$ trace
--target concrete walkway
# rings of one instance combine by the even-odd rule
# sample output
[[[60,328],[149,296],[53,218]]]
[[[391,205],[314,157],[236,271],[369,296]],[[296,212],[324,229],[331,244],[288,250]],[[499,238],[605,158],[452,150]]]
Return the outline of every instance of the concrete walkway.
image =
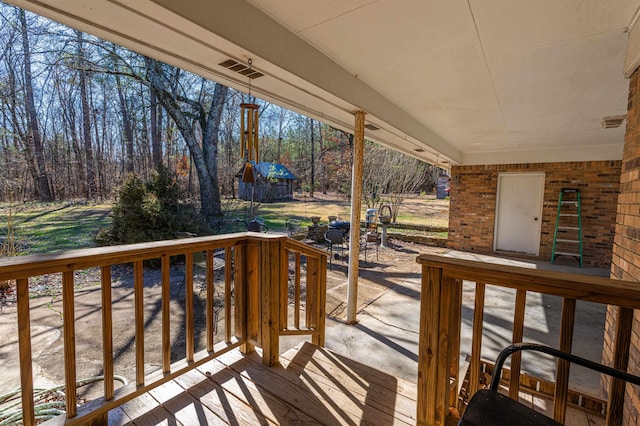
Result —
[[[552,265],[548,262],[515,260],[415,245],[403,244],[395,248],[381,249],[378,262],[362,263],[359,293],[358,323],[354,325],[345,324],[343,300],[346,300],[346,282],[345,273],[338,264],[328,275],[328,312],[333,312],[327,321],[326,344],[328,348],[400,378],[417,382],[418,345],[421,269],[414,259],[420,253],[439,254],[445,256],[503,263],[517,266],[601,276],[608,276],[609,270],[558,265]],[[493,361],[501,349],[511,343],[515,291],[488,286],[485,302],[485,329],[483,337],[483,358]],[[524,340],[556,346],[559,338],[558,330],[561,308],[561,298],[529,292],[527,299]],[[600,362],[606,306],[579,301],[576,312],[576,328],[574,332],[574,353]],[[474,285],[465,282],[463,288],[463,302],[461,351],[464,355],[470,353],[474,295]],[[600,396],[599,375],[573,367],[569,386],[595,396]],[[555,372],[555,361],[541,357],[523,356],[523,371],[552,382]]]

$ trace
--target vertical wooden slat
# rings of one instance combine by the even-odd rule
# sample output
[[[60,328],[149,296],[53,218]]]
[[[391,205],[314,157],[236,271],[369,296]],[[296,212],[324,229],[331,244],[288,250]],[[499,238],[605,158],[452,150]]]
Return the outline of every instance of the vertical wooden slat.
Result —
[[[325,331],[326,297],[326,274],[327,266],[326,257],[322,257],[318,259],[320,275],[318,282],[318,329],[317,340],[311,342],[323,348],[325,344]]]
[[[212,353],[214,349],[214,299],[214,293],[213,289],[214,273],[213,250],[207,250],[206,253],[206,319],[207,351]]]
[[[306,322],[305,326],[310,329],[313,329],[317,327],[318,294],[318,282],[319,270],[317,258],[307,256],[307,260],[306,295],[305,293],[306,300],[306,304],[305,308],[306,312]]]
[[[104,396],[105,400],[111,400],[114,396],[114,388],[113,349],[112,302],[111,275],[111,265],[101,266],[101,288],[102,310],[103,355],[104,389]]]
[[[231,337],[232,333],[231,328],[232,317],[231,312],[231,298],[232,296],[231,291],[232,263],[232,252],[231,247],[227,246],[225,249],[225,281],[224,300],[225,322],[225,340],[228,344],[231,342]]]
[[[246,264],[247,284],[246,289],[247,293],[246,298],[246,304],[247,338],[251,343],[262,347],[262,325],[261,320],[263,307],[260,302],[262,293],[262,280],[261,275],[267,271],[261,273],[260,266],[260,262],[261,256],[266,256],[262,251],[261,243],[257,242],[250,242],[247,246]]]
[[[452,289],[451,312],[449,328],[450,332],[449,338],[450,354],[450,374],[452,378],[449,394],[449,405],[457,408],[459,388],[464,378],[464,373],[460,373],[460,339],[462,315],[462,281],[457,279]]]
[[[73,271],[67,271],[62,273],[63,297],[63,324],[64,346],[65,382],[66,414],[68,418],[75,417],[77,413],[76,374],[75,334],[74,290],[74,275]]]
[[[16,280],[17,304],[18,338],[19,348],[20,374],[23,423],[26,426],[31,426],[35,425],[33,390],[32,355],[31,344],[30,319],[29,286],[28,278],[20,278]]]
[[[162,300],[161,305],[162,327],[162,370],[166,373],[170,372],[171,357],[170,328],[170,257],[164,254],[161,259],[162,283]]]
[[[240,348],[241,352],[245,354],[252,352],[254,348],[252,344],[248,342],[247,303],[247,267],[246,244],[234,245],[234,287],[235,299],[234,303],[235,311],[235,335],[246,342]]]
[[[420,311],[420,319],[421,331],[419,335],[419,348],[417,394],[417,425],[434,425],[436,418],[436,404],[432,404],[437,390],[437,370],[438,344],[440,309],[440,292],[442,284],[442,268],[423,266],[422,273]]]
[[[261,316],[263,359],[264,364],[271,367],[279,364],[279,301],[280,279],[280,255],[281,251],[280,242],[276,241],[263,241],[261,245],[261,272],[260,276],[261,286]]]
[[[618,307],[617,311],[613,353],[613,367],[623,371],[627,371],[631,341],[634,311],[631,309]],[[622,380],[611,378],[608,401],[608,408],[606,420],[606,424],[610,426],[621,426],[623,419],[623,413],[626,383]]]
[[[554,397],[553,418],[560,423],[564,423],[566,411],[567,403],[568,385],[570,369],[570,363],[565,360],[558,360],[557,364],[556,385],[555,393]],[[561,319],[560,338],[558,349],[571,354],[575,314],[576,299],[563,298]]]
[[[299,252],[295,252],[295,273],[294,292],[294,327],[298,330],[300,327],[300,275],[301,270],[300,266],[301,256]]]
[[[186,359],[189,363],[194,360],[194,331],[194,321],[193,298],[193,253],[190,252],[185,254],[185,315],[186,339],[185,343],[186,345]]]
[[[475,291],[474,313],[473,322],[472,345],[471,352],[469,390],[469,399],[477,392],[479,385],[481,361],[481,354],[483,331],[484,304],[485,296],[485,283],[477,281]]]
[[[436,404],[435,411],[435,425],[444,425],[449,412],[449,397],[450,375],[451,353],[451,332],[450,328],[451,322],[450,318],[453,312],[453,302],[456,280],[443,275],[442,285],[440,295],[440,304],[438,337],[438,351],[436,360],[437,366],[437,381],[435,397]]]
[[[279,328],[280,330],[288,328],[288,292],[289,270],[289,250],[283,247],[280,256],[280,282],[279,323]]]
[[[135,320],[135,333],[136,355],[136,382],[137,386],[144,386],[145,375],[144,366],[144,296],[143,291],[144,287],[143,268],[143,261],[136,261],[134,264],[134,296],[135,312],[134,316]]]
[[[512,343],[519,343],[523,341],[525,311],[526,305],[526,290],[518,289],[516,293],[513,327],[512,338]],[[509,389],[509,397],[517,401],[518,399],[520,379],[521,361],[521,352],[517,352],[511,355],[511,371]]]

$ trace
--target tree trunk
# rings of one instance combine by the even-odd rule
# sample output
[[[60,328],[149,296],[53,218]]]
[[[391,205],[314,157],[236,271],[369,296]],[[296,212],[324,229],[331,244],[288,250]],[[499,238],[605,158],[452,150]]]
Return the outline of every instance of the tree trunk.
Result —
[[[27,119],[30,137],[30,141],[33,145],[33,149],[38,177],[37,188],[38,195],[41,201],[50,201],[53,199],[50,188],[49,181],[46,171],[44,152],[40,133],[38,125],[32,82],[31,61],[30,49],[27,31],[27,24],[24,10],[20,9],[19,14],[21,25],[21,30],[24,61],[25,87],[25,105],[27,112]]]
[[[218,138],[221,116],[228,88],[216,83],[208,114],[204,117],[200,116],[200,122],[203,123],[202,147],[201,147],[191,124],[184,111],[179,106],[174,91],[178,85],[169,88],[167,82],[171,81],[166,75],[158,62],[146,57],[147,79],[156,92],[158,99],[176,124],[188,147],[198,176],[200,191],[201,213],[204,219],[210,224],[216,219],[223,215],[218,184],[217,169]]]
[[[86,187],[85,196],[88,198],[94,198],[96,194],[96,177],[92,146],[91,129],[91,118],[87,90],[87,76],[85,58],[83,47],[83,37],[82,32],[76,30],[76,32],[78,46],[77,46],[79,77],[83,130],[84,148],[86,160],[85,162],[86,170]]]
[[[159,129],[161,128],[159,121],[158,104],[155,91],[150,87],[150,102],[151,106],[150,119],[151,134],[152,156],[153,164],[156,169],[162,164],[162,149],[160,133]]]
[[[311,167],[310,186],[310,190],[309,194],[312,199],[314,197],[315,177],[315,152],[314,129],[314,119],[309,118],[311,134],[310,140],[311,144]]]

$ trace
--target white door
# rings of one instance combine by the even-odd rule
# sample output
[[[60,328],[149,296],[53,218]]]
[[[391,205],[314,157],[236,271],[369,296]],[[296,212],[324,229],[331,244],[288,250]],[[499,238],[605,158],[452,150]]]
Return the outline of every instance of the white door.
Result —
[[[544,173],[506,173],[498,175],[498,190],[496,206],[496,218],[494,240],[494,250],[515,252],[535,255],[539,255],[539,250],[545,177]]]

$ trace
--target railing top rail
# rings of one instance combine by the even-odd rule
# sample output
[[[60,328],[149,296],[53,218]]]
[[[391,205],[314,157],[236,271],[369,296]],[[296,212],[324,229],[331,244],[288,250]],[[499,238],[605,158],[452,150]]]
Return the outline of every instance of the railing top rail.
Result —
[[[446,276],[453,278],[471,280],[518,289],[522,289],[564,297],[620,306],[635,309],[640,309],[640,287],[637,282],[625,281],[599,277],[507,265],[482,261],[423,254],[417,257],[416,261],[425,266],[442,268]]]
[[[123,245],[72,250],[55,253],[4,258],[0,262],[0,280],[8,280],[52,273],[77,270],[87,268],[122,263],[128,263],[138,260],[143,260],[192,252],[221,248],[250,240],[263,240],[286,239],[285,235],[259,233],[251,232],[243,232],[230,234],[169,240]]]
[[[328,254],[327,252],[312,246],[308,244],[303,243],[299,241],[288,238],[284,242],[285,248],[305,254],[310,255],[315,255],[319,257],[323,256],[328,258]]]

